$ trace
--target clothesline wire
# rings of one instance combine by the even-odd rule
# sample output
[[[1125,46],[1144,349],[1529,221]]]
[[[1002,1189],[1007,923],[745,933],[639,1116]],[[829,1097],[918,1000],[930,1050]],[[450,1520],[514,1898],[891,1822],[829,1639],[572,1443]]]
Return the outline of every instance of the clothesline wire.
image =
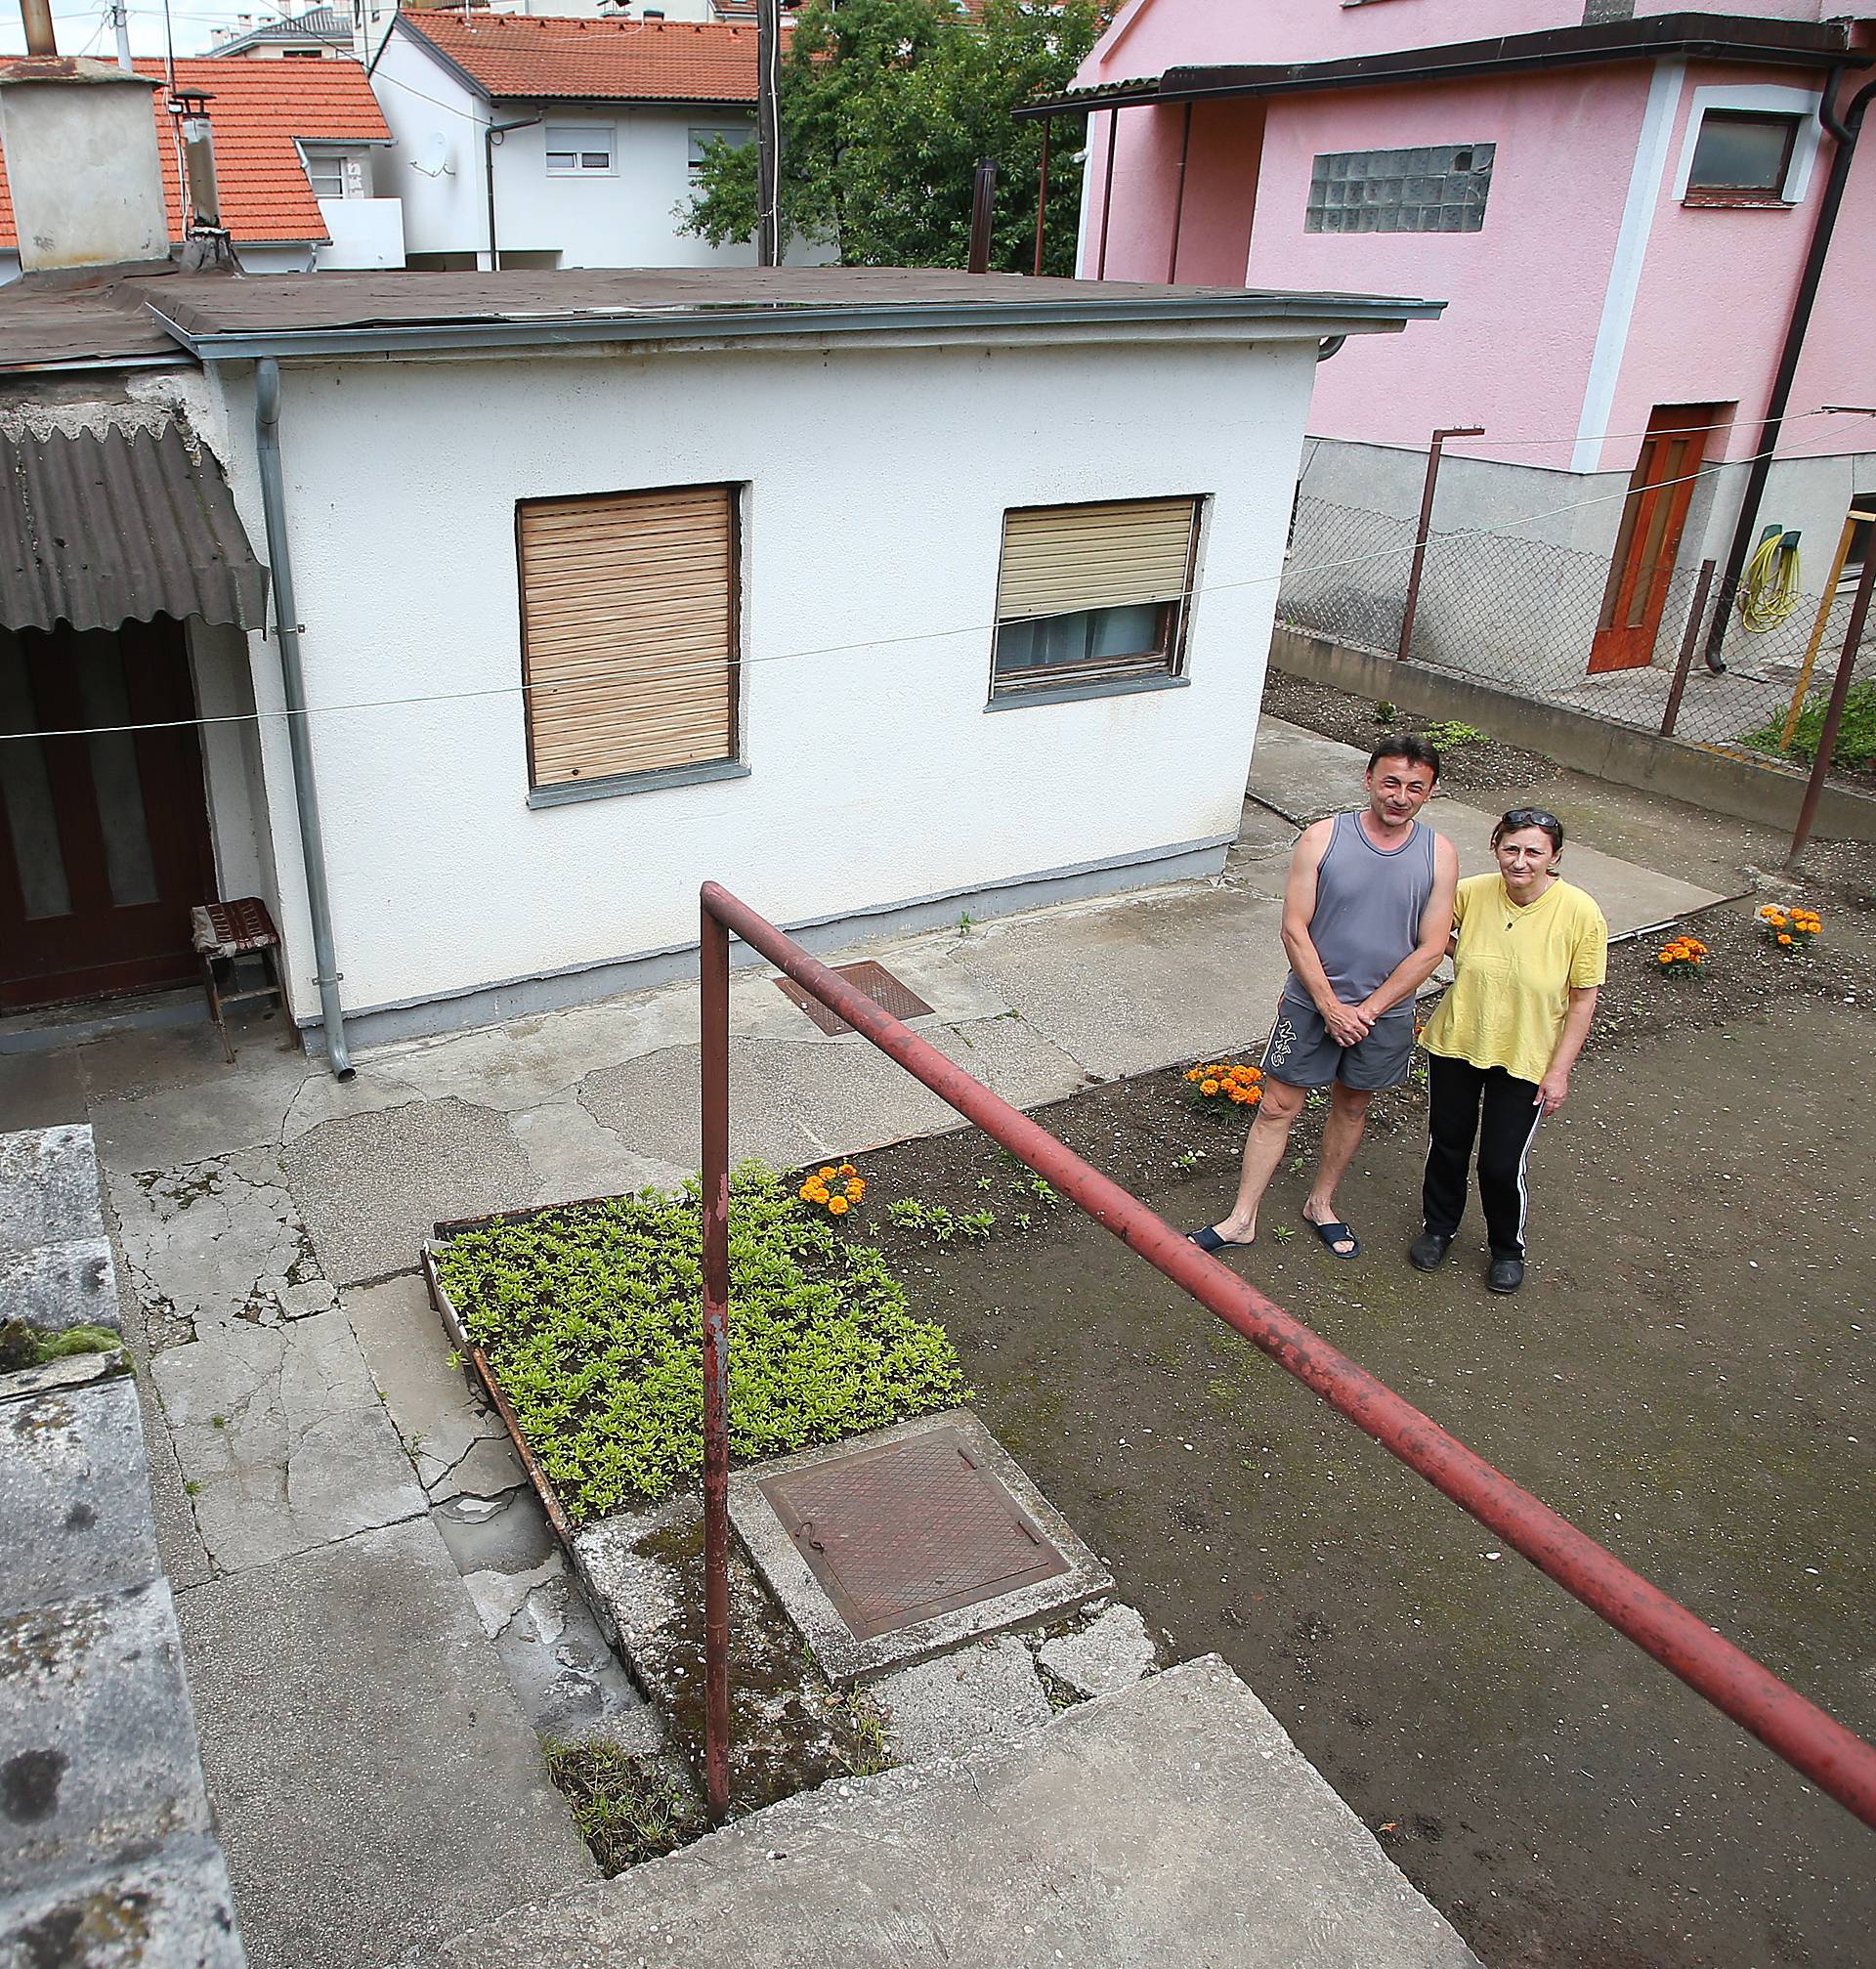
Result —
[[[0,734],[0,743],[250,724],[295,716],[313,717],[546,693],[586,688],[631,674],[623,664],[618,670],[580,677],[576,683],[513,683],[456,692],[429,693],[330,705],[203,715],[191,718]],[[780,652],[761,658],[714,659],[660,666],[661,677],[870,651],[993,632],[998,624],[982,622]],[[1373,564],[1415,551],[1410,541],[1371,553],[1279,569],[1278,573],[1226,581],[1198,583],[1168,599],[1188,603],[1201,595],[1236,591],[1276,583],[1293,575],[1330,572]],[[1514,530],[1630,495],[1626,489],[1523,516],[1503,530],[1474,529],[1427,539],[1429,554],[1470,538],[1495,538]],[[1665,490],[1774,456],[1770,449],[1755,457],[1726,461],[1660,483],[1650,490]]]

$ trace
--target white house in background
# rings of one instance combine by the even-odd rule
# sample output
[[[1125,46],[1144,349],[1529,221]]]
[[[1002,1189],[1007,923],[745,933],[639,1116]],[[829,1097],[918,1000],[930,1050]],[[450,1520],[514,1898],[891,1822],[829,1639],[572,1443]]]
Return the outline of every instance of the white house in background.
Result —
[[[396,142],[379,186],[403,198],[408,265],[429,270],[487,270],[495,262],[513,268],[753,265],[752,243],[716,248],[678,230],[699,163],[713,139],[741,145],[753,139],[755,28],[639,20],[541,18],[429,11],[398,15],[370,68],[372,85]]]
[[[206,58],[271,60],[358,59],[354,43],[354,25],[351,14],[331,6],[315,6],[295,15],[237,16],[234,26],[214,28]]]
[[[201,371],[186,390],[259,558],[290,581],[308,705],[308,732],[345,1030],[355,1046],[588,1000],[681,973],[694,960],[699,881],[713,877],[821,943],[1218,871],[1238,829],[1296,469],[1323,340],[1398,329],[1438,305],[1350,296],[1130,286],[886,268],[358,276],[287,283],[183,276],[141,282],[115,332],[161,333]],[[275,616],[264,630],[204,630],[199,653],[223,686],[215,707],[260,715],[217,726],[209,835],[241,849],[233,880],[263,865],[293,1014],[317,1048],[324,1039]],[[55,293],[22,314],[0,297],[0,378],[72,338]],[[277,365],[283,509],[272,535],[263,503],[257,409]]]
[[[403,214],[397,197],[377,195],[374,165],[393,138],[358,62],[347,58],[299,62],[197,58],[174,63],[175,87],[207,96],[223,216],[245,272],[255,274],[400,267],[405,263]],[[183,237],[184,220],[172,122],[164,88],[150,89],[172,242]],[[13,205],[0,163],[0,282],[19,278],[21,261]],[[139,59],[135,71],[152,81],[168,81],[168,64],[157,59]]]

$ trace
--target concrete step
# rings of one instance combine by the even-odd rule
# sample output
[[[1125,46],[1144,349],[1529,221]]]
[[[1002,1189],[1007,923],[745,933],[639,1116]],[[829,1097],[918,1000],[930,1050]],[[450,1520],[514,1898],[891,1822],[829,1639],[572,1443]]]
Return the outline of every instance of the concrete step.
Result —
[[[803,1794],[607,1883],[572,1890],[400,1958],[397,1969],[634,1969],[651,1962],[663,1969],[1478,1969],[1475,1956],[1401,1874],[1254,1695],[1216,1656],[1207,1656],[1073,1709],[1021,1742]]]

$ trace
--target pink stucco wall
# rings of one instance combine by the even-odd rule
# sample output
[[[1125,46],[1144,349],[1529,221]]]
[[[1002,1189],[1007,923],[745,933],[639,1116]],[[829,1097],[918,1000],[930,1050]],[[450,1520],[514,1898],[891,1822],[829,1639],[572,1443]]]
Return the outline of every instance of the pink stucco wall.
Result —
[[[1315,61],[1583,24],[1583,0],[1370,0],[1370,4],[1344,7],[1334,0],[1139,0],[1122,12],[1080,74],[1082,83],[1160,73],[1169,65]],[[1843,0],[1707,0],[1702,11],[1744,17],[1814,21],[1860,10]],[[1637,16],[1685,11],[1685,0],[1638,0]]]

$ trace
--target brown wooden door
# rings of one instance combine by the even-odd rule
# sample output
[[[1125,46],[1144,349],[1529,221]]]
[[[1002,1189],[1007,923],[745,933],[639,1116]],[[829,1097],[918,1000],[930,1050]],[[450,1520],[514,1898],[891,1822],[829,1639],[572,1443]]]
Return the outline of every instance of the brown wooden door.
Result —
[[[192,719],[195,714],[183,628],[160,619],[108,631],[0,631],[0,1006],[18,1007],[178,982],[197,975],[190,935],[190,908],[214,894],[201,756],[194,728],[126,731],[109,728]],[[83,734],[33,739],[9,735],[33,732]]]
[[[1647,666],[1651,660],[1698,470],[1718,412],[1714,405],[1658,407],[1653,410],[1624,506],[1610,576],[1588,666],[1590,673]]]

